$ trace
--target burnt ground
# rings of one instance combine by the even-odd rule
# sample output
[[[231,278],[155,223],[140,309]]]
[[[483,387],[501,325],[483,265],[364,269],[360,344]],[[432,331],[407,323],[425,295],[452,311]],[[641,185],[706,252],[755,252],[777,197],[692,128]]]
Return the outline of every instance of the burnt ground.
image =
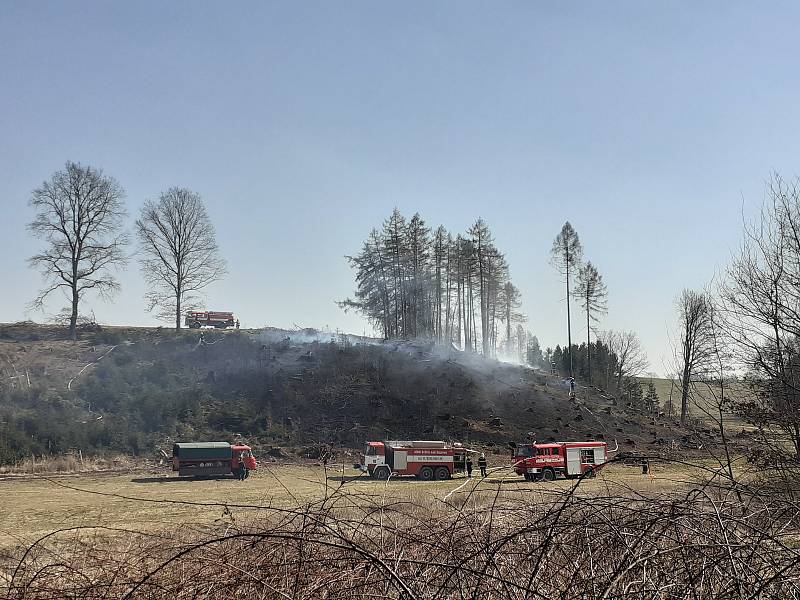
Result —
[[[161,328],[93,327],[82,331],[78,343],[64,339],[63,329],[29,323],[0,325],[0,391],[5,395],[0,419],[10,431],[26,429],[17,439],[33,440],[53,453],[81,446],[87,451],[107,449],[141,455],[166,447],[175,439],[244,438],[264,452],[313,454],[321,448],[360,448],[367,439],[449,439],[480,447],[494,454],[506,454],[509,442],[597,439],[619,444],[620,450],[665,452],[714,446],[719,441],[711,428],[683,429],[667,417],[639,414],[623,408],[601,390],[579,387],[577,399],[571,400],[563,380],[520,365],[509,364],[425,342],[384,342],[361,337],[325,334],[311,330],[205,331],[202,343],[198,332],[175,333]],[[46,417],[76,424],[80,435],[36,423]],[[7,446],[15,442],[12,434],[3,438]],[[6,447],[7,457],[16,450]]]

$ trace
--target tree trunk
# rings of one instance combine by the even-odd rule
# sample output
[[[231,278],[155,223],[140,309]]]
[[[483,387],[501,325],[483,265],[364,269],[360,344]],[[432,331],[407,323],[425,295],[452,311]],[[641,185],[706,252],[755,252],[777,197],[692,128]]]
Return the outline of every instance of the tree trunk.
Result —
[[[457,278],[457,303],[456,310],[457,314],[456,321],[456,333],[457,343],[459,347],[463,350],[464,347],[461,340],[462,334],[461,320],[462,318],[462,310],[461,305],[462,301],[461,280],[460,273]],[[460,270],[460,264],[459,267]]]
[[[591,370],[591,359],[590,336],[590,318],[589,301],[587,297],[587,359],[588,381],[590,386],[592,381]]]
[[[574,377],[573,368],[573,358],[571,350],[572,345],[571,342],[571,328],[570,305],[569,275],[569,258],[566,265],[566,299],[567,305],[568,327],[568,346],[569,358],[570,378]]]
[[[69,336],[71,340],[76,341],[77,339],[77,324],[79,300],[79,295],[77,287],[77,272],[75,272],[72,288],[72,299],[69,332]]]
[[[450,263],[450,255],[448,250],[446,274],[446,292],[445,315],[445,337],[449,345],[452,339],[450,323],[451,323],[451,286]]]
[[[691,377],[691,372],[687,364],[684,370],[682,378],[681,401],[681,412],[680,423],[684,425],[688,414],[688,401],[689,381]]]
[[[511,303],[509,297],[506,300],[506,313],[507,335],[507,352],[510,356],[511,352]]]
[[[179,291],[176,296],[176,331],[181,329],[181,296]]]

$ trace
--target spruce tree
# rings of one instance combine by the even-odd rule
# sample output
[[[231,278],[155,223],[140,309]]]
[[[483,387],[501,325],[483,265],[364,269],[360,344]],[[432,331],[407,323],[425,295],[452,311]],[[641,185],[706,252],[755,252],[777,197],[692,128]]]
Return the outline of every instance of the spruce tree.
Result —
[[[660,403],[658,395],[653,381],[651,379],[648,383],[647,391],[644,398],[645,410],[652,413],[658,413],[660,408]]]
[[[591,262],[587,262],[579,271],[577,279],[577,284],[574,294],[576,299],[580,300],[585,311],[586,315],[587,339],[587,354],[586,358],[587,378],[590,384],[592,383],[591,366],[591,330],[592,322],[597,323],[600,315],[607,313],[607,289],[597,269]]]
[[[581,261],[583,250],[578,235],[569,222],[567,221],[553,243],[551,251],[551,263],[565,276],[566,291],[568,338],[567,350],[570,357],[569,372],[570,377],[574,377],[573,364],[571,359],[572,353],[568,350],[572,348],[571,335],[570,302],[570,278],[579,267]]]

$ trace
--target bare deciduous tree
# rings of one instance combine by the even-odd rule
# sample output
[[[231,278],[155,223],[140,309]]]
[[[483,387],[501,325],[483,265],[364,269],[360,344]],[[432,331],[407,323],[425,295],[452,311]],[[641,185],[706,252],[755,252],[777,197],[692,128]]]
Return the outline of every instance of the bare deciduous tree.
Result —
[[[622,392],[623,382],[627,378],[639,376],[646,370],[649,364],[646,354],[636,333],[632,331],[607,331],[597,336],[608,348],[608,352],[616,356],[616,361],[613,366],[615,370],[613,374],[616,380],[615,395],[619,396]]]
[[[142,208],[136,227],[142,257],[140,261],[143,275],[149,287],[147,294],[150,310],[157,310],[159,318],[170,320],[174,317],[176,330],[181,328],[182,310],[191,308],[197,299],[195,294],[223,277],[226,272],[225,261],[220,257],[213,225],[207,214],[200,196],[188,189],[175,187],[163,192],[157,202],[147,201]]]
[[[694,378],[703,374],[711,355],[713,340],[711,324],[712,305],[707,293],[684,289],[678,300],[679,326],[679,338],[675,353],[675,358],[680,380],[681,402],[681,423],[685,423],[687,417],[691,390]]]
[[[551,263],[565,276],[566,288],[567,318],[568,330],[568,346],[570,358],[570,377],[574,376],[573,365],[571,335],[570,302],[570,276],[579,267],[582,257],[583,250],[577,233],[567,220],[553,243],[551,251]]]
[[[728,269],[726,279],[721,287],[720,314],[739,369],[746,373],[748,394],[735,402],[737,411],[756,426],[761,435],[761,443],[775,456],[784,456],[788,448],[792,448],[793,460],[800,461],[800,182],[785,182],[777,173],[767,185],[767,196],[758,219],[745,226],[743,243]]]
[[[575,299],[580,300],[586,313],[587,337],[587,362],[589,383],[592,383],[591,368],[591,322],[599,322],[599,316],[607,312],[607,289],[602,277],[596,268],[591,262],[587,262],[579,271],[577,281],[577,286],[574,292]]]
[[[41,308],[47,297],[56,290],[64,290],[71,301],[69,324],[69,336],[75,341],[80,300],[86,292],[95,291],[104,296],[112,294],[120,288],[110,269],[124,266],[126,259],[124,248],[128,240],[122,228],[126,213],[124,205],[124,190],[113,178],[104,176],[102,170],[68,161],[63,170],[56,172],[38,188],[34,190],[29,203],[37,211],[34,219],[28,226],[29,231],[47,244],[43,251],[29,259],[30,267],[39,269],[47,284],[32,303],[34,307]]]

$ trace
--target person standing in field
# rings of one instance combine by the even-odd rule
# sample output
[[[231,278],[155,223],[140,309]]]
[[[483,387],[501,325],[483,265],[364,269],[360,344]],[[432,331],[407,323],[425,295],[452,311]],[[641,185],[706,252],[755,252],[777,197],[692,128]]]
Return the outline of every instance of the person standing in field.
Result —
[[[465,463],[468,478],[472,478],[472,473],[473,465],[471,457],[468,455],[466,458],[466,465]]]
[[[484,453],[481,453],[479,458],[478,463],[481,473],[481,477],[484,478],[487,476],[487,460]]]
[[[243,481],[246,477],[247,468],[245,462],[245,451],[243,451],[239,454],[238,463],[238,480]]]

